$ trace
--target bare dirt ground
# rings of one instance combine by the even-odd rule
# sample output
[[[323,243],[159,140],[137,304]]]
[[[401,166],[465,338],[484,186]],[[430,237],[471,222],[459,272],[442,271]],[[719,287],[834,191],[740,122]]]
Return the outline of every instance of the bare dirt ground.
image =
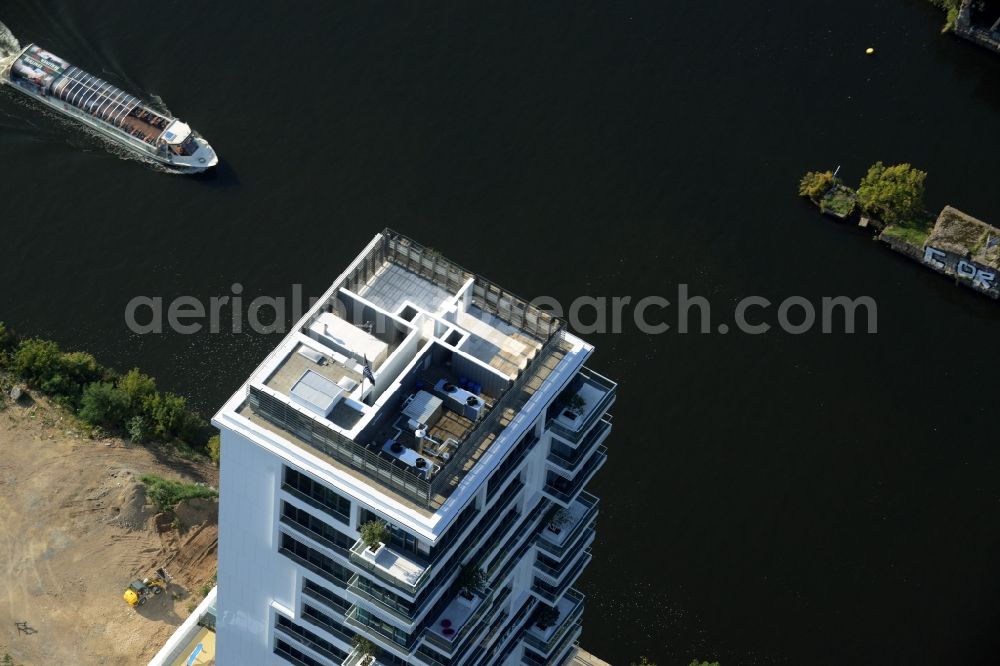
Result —
[[[202,588],[210,583],[216,567],[217,506],[214,500],[196,500],[179,506],[175,516],[159,514],[147,500],[139,476],[148,473],[190,482],[197,481],[218,487],[217,471],[212,464],[175,459],[159,451],[113,439],[95,441],[79,433],[73,417],[42,399],[12,405],[8,399],[0,411],[0,657],[7,651],[18,665],[51,664],[144,665],[202,598]],[[130,580],[150,575],[162,565],[173,578],[166,593],[133,610],[121,597]],[[15,622],[26,622],[31,633],[18,632]]]

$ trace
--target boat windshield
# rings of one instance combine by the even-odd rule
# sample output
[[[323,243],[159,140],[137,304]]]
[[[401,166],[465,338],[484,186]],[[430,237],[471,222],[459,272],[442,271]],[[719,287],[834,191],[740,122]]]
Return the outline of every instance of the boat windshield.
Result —
[[[200,147],[193,134],[185,140],[185,141],[178,145],[171,146],[170,149],[176,154],[182,156],[191,156],[195,154]]]

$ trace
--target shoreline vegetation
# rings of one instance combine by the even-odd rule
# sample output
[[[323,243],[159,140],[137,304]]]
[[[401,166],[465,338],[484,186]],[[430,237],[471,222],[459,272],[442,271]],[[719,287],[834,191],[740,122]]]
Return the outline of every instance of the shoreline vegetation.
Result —
[[[962,0],[928,0],[935,6],[945,12],[946,16],[946,22],[942,27],[941,32],[950,32],[954,30],[956,26],[961,8]]]
[[[873,230],[877,239],[892,249],[930,268],[995,299],[1000,298],[1000,230],[949,206],[945,207],[936,218],[929,213],[924,202],[926,173],[906,163],[889,166],[877,161],[862,178],[856,190],[846,186],[835,172],[808,172],[800,179],[798,194],[809,199],[824,214],[846,221],[857,213],[859,227]]]
[[[151,444],[171,447],[177,455],[186,458],[209,457],[218,465],[219,437],[209,423],[179,395],[158,390],[154,379],[134,367],[123,374],[98,362],[94,356],[86,352],[62,350],[56,342],[36,337],[20,337],[0,321],[0,410],[4,407],[6,400],[18,400],[24,391],[19,384],[43,394],[74,415],[88,430],[92,438],[100,438],[107,434],[120,436],[138,444]]]

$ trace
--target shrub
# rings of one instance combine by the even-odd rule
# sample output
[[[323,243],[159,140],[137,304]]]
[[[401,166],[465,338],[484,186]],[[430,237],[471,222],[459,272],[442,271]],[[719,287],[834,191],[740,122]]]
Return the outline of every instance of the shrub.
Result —
[[[815,200],[822,196],[835,182],[832,172],[826,171],[824,172],[807,172],[800,181],[799,188],[799,195]]]
[[[136,415],[128,420],[127,429],[130,440],[134,443],[141,443],[148,438],[148,430],[145,418],[141,415]]]
[[[14,335],[1,320],[0,323],[0,353],[11,351],[14,345]]]
[[[906,163],[887,167],[880,161],[874,164],[862,180],[857,193],[857,202],[865,212],[881,220],[887,224],[914,223],[922,219],[925,215],[924,186],[927,174]]]
[[[88,385],[84,390],[80,401],[81,405],[79,412],[80,418],[91,425],[97,425],[110,429],[119,428],[123,423],[128,411],[128,403],[127,396],[112,384],[105,382],[95,382]]]
[[[218,497],[218,492],[206,486],[184,483],[165,479],[156,475],[145,475],[140,478],[146,486],[147,495],[156,505],[160,511],[166,511],[173,510],[179,502],[190,499]]]
[[[137,368],[133,368],[118,380],[118,386],[128,398],[131,414],[142,414],[145,405],[156,393],[156,385],[154,379],[140,372]]]
[[[370,663],[371,660],[378,657],[382,650],[371,641],[360,634],[356,634],[353,639],[353,648],[362,655],[365,663]]]
[[[205,424],[201,417],[187,408],[186,399],[175,394],[167,392],[163,394],[156,393],[146,400],[145,405],[146,412],[152,423],[155,433],[159,436],[166,439],[178,438],[188,442],[194,442],[198,437]]]
[[[34,338],[20,341],[11,363],[12,370],[29,384],[62,402],[75,405],[79,400],[85,385],[109,377],[110,372],[101,366],[92,355],[84,352],[63,353],[54,341]]]
[[[384,522],[376,520],[372,520],[362,524],[359,528],[359,533],[366,546],[373,549],[380,543],[384,543],[388,541],[391,535],[388,525]]]
[[[32,338],[24,340],[19,344],[12,360],[11,369],[25,381],[37,388],[41,388],[43,383],[58,373],[61,352],[57,344],[53,341]]]
[[[206,448],[212,461],[217,465],[220,463],[221,453],[221,439],[219,433],[211,437],[206,444]]]
[[[475,593],[481,591],[486,582],[486,576],[483,570],[475,564],[470,562],[463,566],[457,579],[460,592],[464,595],[468,597]]]

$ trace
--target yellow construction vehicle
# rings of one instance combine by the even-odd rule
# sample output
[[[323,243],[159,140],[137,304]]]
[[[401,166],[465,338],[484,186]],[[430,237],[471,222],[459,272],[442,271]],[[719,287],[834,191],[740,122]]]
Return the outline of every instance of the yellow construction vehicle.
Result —
[[[168,582],[170,578],[163,568],[158,568],[154,576],[134,581],[125,590],[123,597],[127,603],[134,607],[143,605],[149,597],[160,594],[166,590]]]

